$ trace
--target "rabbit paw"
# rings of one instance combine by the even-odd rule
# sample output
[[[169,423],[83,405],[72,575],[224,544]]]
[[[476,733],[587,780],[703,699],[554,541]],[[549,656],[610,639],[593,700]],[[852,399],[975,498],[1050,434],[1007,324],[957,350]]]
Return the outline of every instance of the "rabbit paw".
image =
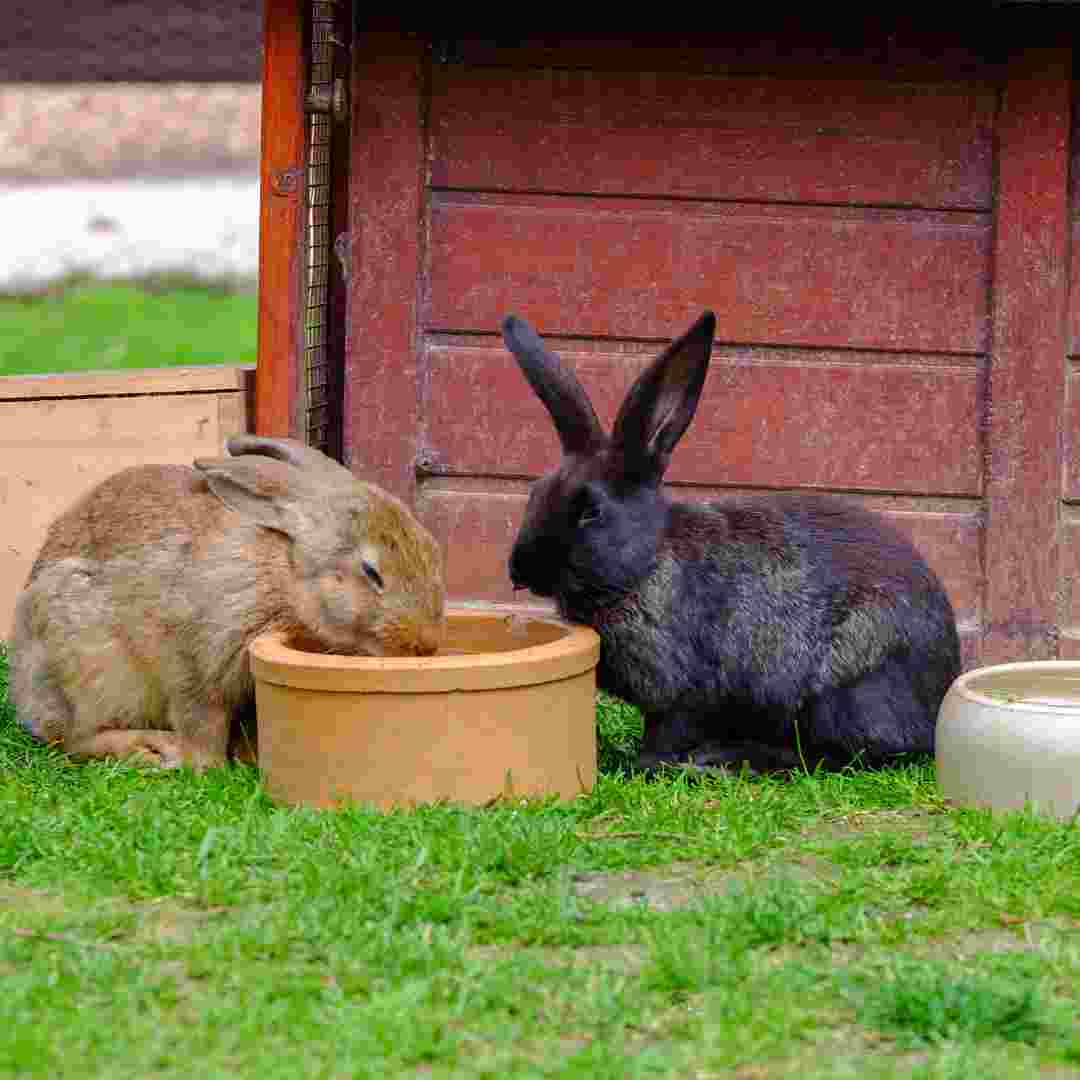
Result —
[[[639,755],[638,768],[650,775],[666,769],[675,768],[685,771],[705,773],[721,770],[739,771],[745,768],[754,773],[788,770],[800,767],[801,762],[797,752],[788,748],[750,742],[735,743],[707,742],[677,753],[644,752]]]
[[[164,770],[173,770],[187,764],[198,770],[224,763],[200,748],[193,746],[173,732],[147,729],[143,730],[106,730],[72,743],[65,743],[64,749],[74,759],[114,758],[127,759]]]

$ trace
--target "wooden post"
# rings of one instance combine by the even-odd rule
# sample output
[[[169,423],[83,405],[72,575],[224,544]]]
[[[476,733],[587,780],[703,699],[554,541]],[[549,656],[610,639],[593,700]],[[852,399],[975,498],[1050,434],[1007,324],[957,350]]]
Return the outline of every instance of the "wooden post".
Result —
[[[1060,572],[1061,454],[1065,383],[1068,227],[1068,182],[1072,49],[1066,45],[1022,50],[1009,61],[999,119],[999,168],[995,226],[993,314],[985,453],[986,502],[985,593],[982,664],[1057,656],[1057,609]]]
[[[306,61],[304,42],[305,0],[265,0],[261,135],[258,347],[255,386],[255,431],[264,435],[303,437],[299,414],[301,365],[303,349],[303,272],[305,181],[305,119],[304,104]]]
[[[354,39],[351,106],[350,195],[351,272],[349,287],[349,331],[345,365],[344,436],[345,460],[355,471],[411,502],[415,495],[418,422],[418,353],[423,343],[419,309],[423,266],[422,188],[424,173],[423,79],[424,47],[421,41],[403,34],[364,30]]]

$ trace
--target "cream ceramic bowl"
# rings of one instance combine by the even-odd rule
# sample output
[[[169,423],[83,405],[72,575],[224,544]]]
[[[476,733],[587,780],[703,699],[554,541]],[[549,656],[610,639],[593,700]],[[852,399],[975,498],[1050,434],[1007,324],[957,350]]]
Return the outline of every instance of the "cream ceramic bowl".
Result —
[[[599,657],[599,638],[592,630],[547,618],[510,615],[463,609],[449,611],[445,650],[432,657],[349,657],[301,651],[277,634],[262,635],[249,646],[256,689],[259,761],[270,796],[288,803],[327,806],[349,801],[385,808],[446,800],[480,805],[500,797],[557,795],[567,799],[592,788],[596,772],[595,670]]]
[[[1009,664],[977,669],[959,677],[950,688],[940,708],[936,733],[937,782],[944,795],[959,802],[1012,810],[1030,803],[1036,808],[1059,817],[1071,817],[1080,805],[1080,662],[1045,661]]]

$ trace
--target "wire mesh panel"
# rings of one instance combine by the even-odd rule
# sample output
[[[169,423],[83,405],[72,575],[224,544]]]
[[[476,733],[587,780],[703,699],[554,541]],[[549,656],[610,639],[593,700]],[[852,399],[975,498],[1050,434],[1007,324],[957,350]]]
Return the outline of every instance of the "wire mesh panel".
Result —
[[[307,443],[327,453],[332,451],[335,402],[329,327],[329,283],[331,248],[331,160],[333,120],[331,111],[313,111],[309,114],[307,177],[307,250],[305,292],[305,338],[304,369],[306,436]],[[331,2],[316,2],[311,5],[311,62],[308,101],[331,103],[334,91],[334,51],[336,46],[335,23],[338,4]]]

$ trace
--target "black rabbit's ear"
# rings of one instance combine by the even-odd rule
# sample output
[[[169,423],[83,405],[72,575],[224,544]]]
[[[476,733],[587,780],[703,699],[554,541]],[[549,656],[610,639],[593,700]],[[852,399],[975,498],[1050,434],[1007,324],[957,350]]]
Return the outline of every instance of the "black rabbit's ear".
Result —
[[[662,476],[674,447],[685,432],[697,408],[708,366],[716,325],[715,315],[707,310],[686,333],[677,340],[642,373],[628,392],[615,422],[612,439],[613,448],[621,454],[627,470],[636,480],[658,479]]]
[[[523,320],[510,314],[502,324],[505,345],[516,359],[531,386],[552,417],[565,454],[586,454],[604,443],[604,434],[594,410],[583,388],[573,373],[562,366],[556,355],[547,350],[533,328]]]

